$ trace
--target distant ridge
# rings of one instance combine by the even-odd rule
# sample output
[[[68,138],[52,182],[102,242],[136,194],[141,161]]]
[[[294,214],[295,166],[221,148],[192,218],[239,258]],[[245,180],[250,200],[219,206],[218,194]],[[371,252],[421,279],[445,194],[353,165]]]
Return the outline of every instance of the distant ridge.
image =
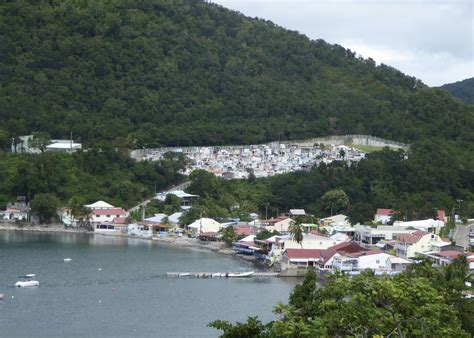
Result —
[[[469,104],[474,104],[474,78],[470,78],[460,81],[454,83],[446,84],[438,88],[444,89],[450,92],[454,96],[460,99]]]
[[[269,21],[249,18],[220,6],[197,1],[142,0],[138,1],[6,1],[0,7],[0,25],[1,31],[0,56],[0,142],[8,143],[11,138],[39,131],[48,132],[52,138],[66,138],[72,133],[86,148],[91,146],[135,149],[145,147],[237,144],[256,144],[282,139],[304,139],[331,135],[366,134],[407,143],[426,138],[448,139],[469,138],[474,128],[472,108],[459,102],[442,90],[429,88],[417,79],[386,65],[377,66],[373,60],[359,57],[349,49],[320,40],[312,41],[302,34],[284,29]]]

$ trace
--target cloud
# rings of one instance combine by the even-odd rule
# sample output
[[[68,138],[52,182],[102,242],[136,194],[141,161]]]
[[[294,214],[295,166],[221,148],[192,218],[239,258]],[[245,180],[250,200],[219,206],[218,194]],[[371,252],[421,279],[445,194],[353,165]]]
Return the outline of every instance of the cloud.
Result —
[[[330,43],[336,43],[355,51],[365,57],[371,57],[378,62],[386,63],[433,86],[460,80],[474,76],[474,3],[469,0],[454,1],[402,0],[394,1],[376,0],[313,1],[301,0],[216,0],[218,4],[239,11],[248,16],[264,18],[288,29],[299,31],[312,39],[323,39]]]

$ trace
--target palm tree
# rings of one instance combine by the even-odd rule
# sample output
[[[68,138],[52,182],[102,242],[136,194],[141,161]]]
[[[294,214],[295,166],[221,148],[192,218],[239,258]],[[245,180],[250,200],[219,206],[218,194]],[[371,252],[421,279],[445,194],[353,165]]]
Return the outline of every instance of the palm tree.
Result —
[[[303,228],[301,224],[303,223],[303,219],[299,216],[295,217],[291,222],[291,224],[289,228],[289,231],[291,235],[292,239],[302,246],[303,237],[304,233]]]
[[[91,210],[80,203],[77,199],[73,198],[69,201],[69,206],[71,215],[73,219],[73,220],[77,220],[77,226],[80,227],[85,227],[87,228],[85,229],[92,230],[90,226],[90,218]]]

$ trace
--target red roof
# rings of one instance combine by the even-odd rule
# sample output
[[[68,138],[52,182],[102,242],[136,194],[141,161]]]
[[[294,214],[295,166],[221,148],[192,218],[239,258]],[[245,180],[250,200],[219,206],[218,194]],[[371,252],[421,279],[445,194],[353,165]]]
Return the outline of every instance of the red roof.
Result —
[[[353,242],[345,242],[338,244],[329,248],[325,250],[322,250],[322,255],[324,259],[324,261],[328,261],[332,256],[338,252],[342,252],[345,254],[352,254],[352,253],[368,251],[368,250]]]
[[[126,213],[123,209],[119,208],[115,208],[113,209],[93,209],[92,212],[93,215],[110,215],[117,216],[117,217],[126,215]]]
[[[457,251],[449,250],[448,251],[444,251],[435,253],[434,255],[441,257],[450,258],[457,258],[458,256],[465,255],[462,253]]]
[[[305,258],[318,259],[322,258],[321,251],[323,250],[315,249],[286,249],[286,253],[289,258],[292,259],[303,259]]]
[[[234,228],[235,233],[239,235],[243,235],[247,236],[252,234],[252,228],[250,227],[236,227],[238,228]]]
[[[411,234],[403,234],[397,235],[398,240],[410,244],[418,243],[417,242],[425,235],[429,233],[421,230],[418,230]]]
[[[124,217],[116,217],[115,219],[114,217],[113,223],[116,224],[126,224],[126,218]]]
[[[354,257],[366,256],[378,254],[384,253],[383,251],[379,250],[370,250],[366,251],[361,251],[353,253],[347,253],[349,254],[339,251],[337,251],[341,254],[346,254],[347,256]]]
[[[399,212],[391,209],[378,208],[376,212],[376,215],[383,216],[390,216]]]

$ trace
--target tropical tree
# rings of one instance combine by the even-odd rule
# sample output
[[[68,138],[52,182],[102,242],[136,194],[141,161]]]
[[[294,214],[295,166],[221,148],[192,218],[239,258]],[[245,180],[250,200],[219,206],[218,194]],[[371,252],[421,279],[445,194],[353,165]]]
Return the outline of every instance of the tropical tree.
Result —
[[[91,209],[87,208],[79,199],[75,198],[71,198],[68,205],[72,218],[77,221],[77,226],[80,227],[84,227],[89,230],[91,230],[90,218],[91,216]]]
[[[304,238],[304,231],[302,226],[303,220],[302,216],[298,216],[291,220],[291,223],[288,229],[291,235],[292,239],[302,246],[302,242]]]
[[[231,226],[227,226],[222,232],[222,239],[226,244],[227,246],[231,246],[234,241],[236,240],[237,236],[237,235],[233,227]]]
[[[318,281],[315,272],[310,270],[302,284],[295,287],[287,304],[278,304],[274,311],[282,317],[278,320],[265,324],[251,316],[246,323],[232,324],[226,321],[216,321],[208,325],[224,331],[223,337],[243,337],[250,333],[252,337],[316,337],[323,336],[338,337],[349,336],[368,337],[383,336],[408,337],[429,336],[444,337],[470,337],[471,332],[467,329],[472,317],[463,318],[458,310],[452,305],[448,291],[442,285],[450,279],[445,275],[447,270],[435,270],[432,266],[424,265],[422,267],[393,277],[378,277],[370,272],[364,272],[354,278],[340,273],[328,277],[322,286]],[[473,302],[464,304],[472,308]],[[457,275],[453,280],[459,280]]]
[[[331,216],[332,216],[334,212],[340,212],[348,208],[349,204],[349,199],[347,195],[343,190],[339,189],[335,189],[326,192],[321,198],[321,202],[326,210],[330,210]]]
[[[45,151],[47,146],[51,143],[51,139],[49,134],[45,132],[37,132],[33,133],[31,138],[29,139],[28,143],[28,147],[38,149],[42,153]]]
[[[31,210],[33,214],[38,216],[40,223],[49,223],[53,218],[57,217],[57,211],[60,205],[60,202],[58,198],[52,194],[48,193],[43,194],[36,194],[31,202]]]

